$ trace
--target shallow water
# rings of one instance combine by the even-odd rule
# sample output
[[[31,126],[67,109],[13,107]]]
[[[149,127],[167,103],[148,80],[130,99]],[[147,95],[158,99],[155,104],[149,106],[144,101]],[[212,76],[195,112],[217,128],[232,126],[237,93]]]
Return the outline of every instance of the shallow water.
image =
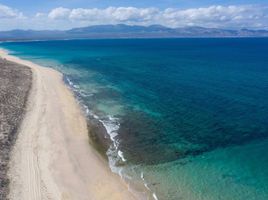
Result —
[[[63,72],[82,103],[86,106],[89,117],[94,117],[102,122],[113,140],[113,144],[107,153],[112,170],[120,174],[126,179],[134,183],[138,182],[143,183],[151,193],[151,197],[165,200],[192,199],[230,200],[251,199],[261,200],[268,199],[268,156],[265,152],[268,148],[268,39],[262,38],[252,38],[250,39],[138,39],[54,41],[14,43],[0,44],[5,48],[11,50],[14,55],[31,60],[40,64],[55,68]]]

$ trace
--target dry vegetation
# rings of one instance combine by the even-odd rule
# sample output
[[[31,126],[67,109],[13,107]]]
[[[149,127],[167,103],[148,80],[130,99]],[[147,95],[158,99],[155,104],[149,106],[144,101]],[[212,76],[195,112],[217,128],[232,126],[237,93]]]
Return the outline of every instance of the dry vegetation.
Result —
[[[28,67],[19,65],[5,60],[5,59],[0,58],[0,199],[6,199],[8,191],[8,180],[7,175],[9,156],[12,146],[16,138],[16,134],[24,113],[27,99],[28,95],[31,85],[32,75],[31,71]]]

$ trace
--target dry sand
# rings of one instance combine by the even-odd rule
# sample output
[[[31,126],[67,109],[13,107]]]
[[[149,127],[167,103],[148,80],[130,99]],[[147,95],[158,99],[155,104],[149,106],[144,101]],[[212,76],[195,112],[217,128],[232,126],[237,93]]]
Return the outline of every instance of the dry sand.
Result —
[[[126,184],[116,175],[111,172],[105,160],[89,145],[89,141],[86,121],[72,93],[64,84],[62,80],[62,74],[52,69],[39,66],[33,63],[7,54],[5,51],[1,50],[0,55],[8,60],[28,66],[32,69],[33,75],[33,83],[29,98],[26,114],[21,126],[17,140],[12,153],[10,164],[9,177],[11,181],[10,186],[10,194],[9,196],[11,200],[33,200],[46,199],[55,200],[59,199],[88,200],[123,200],[134,199],[133,195],[129,192]]]

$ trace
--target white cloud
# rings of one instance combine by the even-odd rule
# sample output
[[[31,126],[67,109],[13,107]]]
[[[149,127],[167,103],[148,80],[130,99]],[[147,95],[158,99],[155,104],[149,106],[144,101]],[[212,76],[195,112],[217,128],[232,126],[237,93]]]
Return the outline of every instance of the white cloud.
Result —
[[[160,12],[158,9],[154,8],[144,8],[126,7],[121,7],[117,8],[114,8],[106,9],[110,11],[109,15],[115,19],[113,20],[121,21],[119,22],[130,21],[134,21],[138,22],[145,21],[153,20],[154,17]]]
[[[162,18],[165,22],[171,26],[184,26],[189,24],[201,26],[212,27],[241,27],[248,26],[252,28],[256,27],[256,24],[261,22],[267,25],[268,23],[264,21],[267,20],[268,14],[268,7],[262,7],[254,5],[241,5],[239,6],[213,6],[202,8],[198,8],[182,10],[174,9],[167,9],[163,11]]]
[[[268,19],[268,8],[255,5],[225,6],[212,6],[201,8],[183,9],[185,10],[170,8],[163,10],[155,8],[146,8],[124,7],[109,7],[105,9],[99,9],[95,8],[91,9],[77,8],[79,9],[55,8],[47,15],[51,18],[56,20],[58,19],[75,22],[88,22],[88,24],[107,24],[112,23],[143,24],[141,25],[157,24],[161,24],[166,26],[175,27],[192,25],[210,27],[250,27],[248,28],[260,27],[260,24],[264,24],[267,27],[268,22],[264,21]]]
[[[13,9],[7,6],[0,4],[0,19],[5,19],[24,18],[24,15],[20,12],[15,9]]]
[[[58,8],[56,8],[51,11],[48,15],[48,18],[53,19],[65,19],[69,16],[71,11],[69,11],[71,10],[66,8],[60,7]]]
[[[9,19],[10,23],[7,27],[16,26],[12,28],[24,28],[47,29],[68,29],[74,27],[102,24],[116,24],[120,23],[142,25],[159,24],[171,27],[196,26],[228,28],[263,28],[268,29],[268,7],[259,5],[241,5],[225,6],[217,5],[198,8],[184,9],[166,8],[168,9],[148,8],[124,7],[110,7],[102,9],[96,8],[75,8],[73,9],[61,7],[55,8],[47,13],[36,13],[34,17],[28,17],[28,19],[23,19],[24,15],[20,12],[7,6],[0,5],[0,19]],[[4,23],[0,20],[0,26]]]
[[[60,19],[82,21],[86,21],[97,20],[110,22],[114,21],[116,22],[139,21],[147,21],[151,19],[153,17],[160,12],[158,9],[154,8],[146,8],[124,7],[109,7],[105,9],[100,9],[96,8],[88,9],[81,8],[73,9],[69,9],[61,7],[52,10],[48,13],[48,17],[56,20]]]
[[[48,16],[44,13],[41,13],[39,12],[35,14],[35,17],[38,18],[42,18]]]

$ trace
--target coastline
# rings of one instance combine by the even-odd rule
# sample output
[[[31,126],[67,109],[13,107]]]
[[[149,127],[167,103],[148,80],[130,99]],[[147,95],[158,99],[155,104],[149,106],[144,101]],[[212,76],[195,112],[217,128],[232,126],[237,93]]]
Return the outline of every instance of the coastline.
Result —
[[[26,60],[22,60],[16,57],[9,55],[4,50],[0,50],[0,56],[10,61],[30,67],[33,74],[33,80],[26,112],[18,134],[18,137],[12,152],[9,171],[10,185],[10,199],[111,199],[120,200],[135,199],[129,190],[127,184],[116,175],[111,172],[106,161],[89,143],[87,123],[72,93],[64,84],[62,74],[50,68],[45,68]]]
[[[268,59],[265,54],[268,40],[225,40],[219,39],[214,41],[203,40],[197,43],[193,40],[147,41],[142,42],[135,40],[125,41],[121,43],[117,40],[111,41],[52,41],[48,42],[4,43],[0,46],[6,49],[10,50],[9,54],[63,72],[63,81],[73,94],[87,120],[92,123],[95,118],[104,128],[94,127],[89,124],[89,139],[91,132],[101,131],[109,139],[114,139],[107,154],[110,169],[127,183],[131,192],[135,193],[147,188],[151,200],[154,193],[160,199],[176,199],[185,198],[189,200],[208,199],[214,200],[219,199],[249,199],[268,200],[267,180],[268,174],[268,157],[262,155],[268,148],[267,132],[268,94],[262,92],[266,91]],[[122,150],[126,163],[118,156]],[[233,56],[233,52],[238,49],[242,50]],[[100,144],[99,138],[92,138],[98,142],[93,144]],[[195,59],[198,53],[200,59]],[[136,183],[139,188],[135,190]]]

